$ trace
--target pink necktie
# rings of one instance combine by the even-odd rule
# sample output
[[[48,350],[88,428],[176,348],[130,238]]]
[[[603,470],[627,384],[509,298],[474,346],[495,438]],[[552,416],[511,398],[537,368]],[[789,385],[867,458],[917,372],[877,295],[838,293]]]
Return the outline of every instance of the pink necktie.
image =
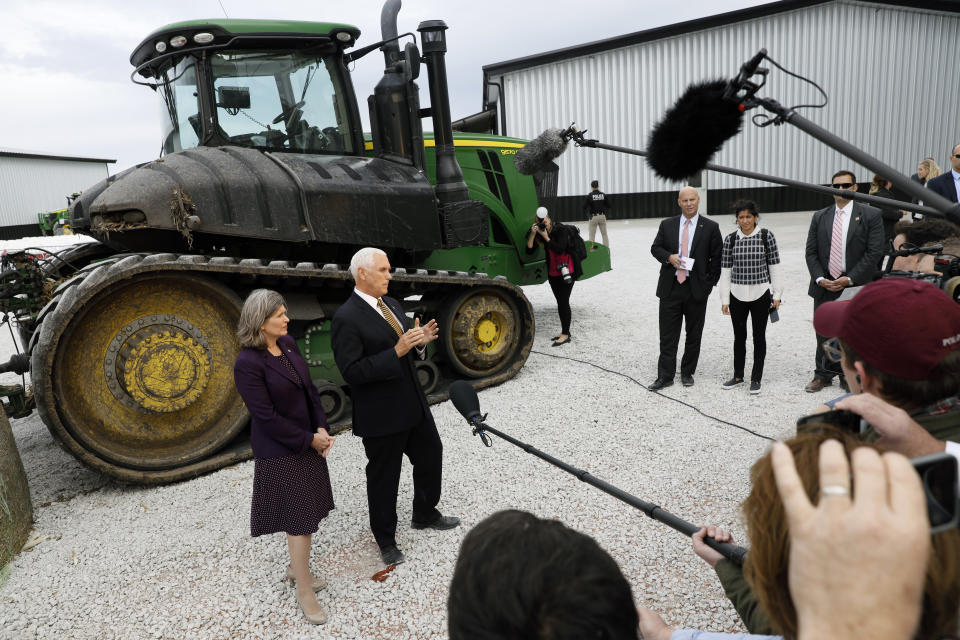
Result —
[[[828,269],[833,279],[839,278],[843,270],[842,258],[843,252],[843,210],[837,208],[833,225],[831,242],[831,246]]]
[[[689,228],[690,220],[685,219],[681,239],[680,256],[681,258],[688,253],[689,235]],[[677,279],[680,284],[684,283],[687,277],[687,270],[683,269],[678,269],[677,274]]]

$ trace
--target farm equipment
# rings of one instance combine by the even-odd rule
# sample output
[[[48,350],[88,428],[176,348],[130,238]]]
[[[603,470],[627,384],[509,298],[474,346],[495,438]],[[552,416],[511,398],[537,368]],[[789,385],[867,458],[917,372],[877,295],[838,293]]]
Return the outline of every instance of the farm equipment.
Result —
[[[67,235],[72,234],[70,227],[70,214],[69,207],[80,194],[78,191],[66,197],[67,203],[67,208],[47,212],[37,213],[38,225],[42,236],[57,235]]]
[[[15,262],[17,256],[6,256],[0,309],[15,317],[26,349],[37,411],[56,439],[85,464],[124,481],[149,484],[182,480],[249,458],[248,415],[233,384],[232,366],[239,349],[234,334],[243,298],[254,288],[273,288],[286,296],[291,334],[297,338],[332,423],[344,426],[350,399],[330,348],[330,320],[354,289],[346,264],[360,246],[385,249],[395,270],[391,290],[409,312],[438,319],[442,335],[419,366],[420,380],[433,402],[445,399],[449,380],[468,377],[479,388],[514,377],[528,357],[534,337],[534,312],[519,286],[546,281],[544,254],[527,255],[524,244],[536,206],[553,202],[558,184],[556,164],[531,177],[518,174],[512,159],[526,141],[483,134],[452,134],[444,61],[446,24],[430,20],[419,25],[423,54],[412,41],[400,49],[396,21],[400,0],[387,0],[381,17],[382,41],[349,53],[360,33],[354,26],[333,23],[233,20],[192,21],[169,25],[152,33],[133,51],[134,81],[151,87],[162,98],[165,112],[162,158],[126,170],[86,189],[70,208],[72,229],[99,239],[42,260]],[[368,100],[372,137],[365,139],[347,65],[379,47],[385,55],[385,73]],[[583,262],[584,278],[609,270],[609,252],[602,245]],[[422,110],[416,82],[422,61],[427,69],[431,107]],[[423,135],[421,117],[432,116],[434,135]],[[23,372],[24,357],[5,370]]]

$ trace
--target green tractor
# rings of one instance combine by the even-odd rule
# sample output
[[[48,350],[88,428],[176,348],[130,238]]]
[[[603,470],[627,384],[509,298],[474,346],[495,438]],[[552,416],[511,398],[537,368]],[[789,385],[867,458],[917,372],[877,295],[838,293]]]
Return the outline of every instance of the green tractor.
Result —
[[[76,192],[66,197],[67,203],[67,208],[46,212],[38,213],[38,225],[42,236],[59,235],[71,235],[69,206],[79,197],[80,192]]]
[[[71,207],[72,230],[98,238],[45,261],[20,261],[0,285],[0,309],[14,312],[27,352],[36,408],[55,438],[84,463],[116,478],[139,483],[162,483],[188,478],[250,457],[246,411],[232,382],[232,366],[238,351],[235,329],[243,298],[255,287],[278,289],[287,299],[291,334],[298,339],[331,421],[345,427],[350,398],[330,352],[330,320],[354,288],[346,265],[357,248],[374,245],[386,251],[395,270],[390,292],[412,313],[438,318],[441,334],[418,371],[432,401],[445,400],[448,381],[467,377],[478,387],[501,383],[517,373],[528,357],[534,338],[534,312],[519,286],[547,280],[544,254],[527,255],[524,242],[538,204],[550,205],[556,196],[556,166],[531,178],[517,173],[512,159],[524,140],[452,131],[444,61],[446,24],[430,20],[419,25],[423,53],[410,41],[401,52],[396,24],[400,0],[387,0],[381,18],[383,40],[351,53],[360,30],[344,24],[289,21],[207,20],[172,24],[150,34],[133,52],[134,77],[159,93],[165,110],[162,158],[123,171],[85,190]],[[385,73],[368,100],[372,137],[365,139],[347,65],[379,47],[384,53]],[[609,269],[609,252],[602,246],[583,262],[586,278]],[[417,83],[422,61],[427,69],[431,108],[421,110]],[[17,283],[48,296],[26,305]],[[424,135],[420,121],[426,112],[433,118],[433,136]],[[23,357],[0,366],[0,371],[24,371]]]

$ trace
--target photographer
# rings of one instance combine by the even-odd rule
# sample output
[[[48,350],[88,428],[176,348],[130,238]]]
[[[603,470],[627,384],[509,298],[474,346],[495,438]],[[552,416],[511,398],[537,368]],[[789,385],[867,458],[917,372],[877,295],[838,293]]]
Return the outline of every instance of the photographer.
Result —
[[[856,376],[863,391],[904,410],[936,439],[943,440],[960,439],[960,344],[960,306],[933,284],[908,278],[893,277],[869,283],[852,300],[823,303],[814,316],[815,329],[822,335],[835,338],[828,342],[825,351],[832,360],[840,362],[848,375]],[[876,440],[881,436],[872,427],[860,434],[867,442]]]
[[[818,636],[855,638],[894,637],[938,640],[955,634],[959,616],[956,603],[960,597],[960,533],[954,529],[931,535],[923,510],[914,508],[912,522],[863,510],[861,519],[854,513],[817,533],[810,527],[822,525],[811,516],[797,518],[796,505],[805,501],[821,520],[839,514],[841,505],[876,499],[879,489],[866,490],[861,483],[851,487],[848,460],[852,460],[858,484],[862,477],[856,471],[868,458],[879,462],[876,444],[866,447],[857,436],[823,425],[822,430],[801,434],[783,444],[778,443],[751,468],[751,493],[743,504],[750,549],[742,569],[702,543],[703,531],[694,536],[694,551],[713,567],[742,620],[752,633],[775,633],[789,640],[816,637],[804,631],[818,621],[806,617],[811,596],[825,612],[831,609],[831,601],[817,596],[817,590],[836,598],[838,583],[857,584],[872,575],[878,593],[850,593],[836,601],[836,614],[845,615],[842,602],[859,598],[875,604],[859,616],[864,632],[886,613],[915,604],[907,601],[883,604],[885,596],[898,593],[895,584],[887,584],[884,575],[919,574],[919,568],[926,565],[926,578],[923,582],[923,605],[919,627],[910,632],[912,620],[895,615],[886,623],[907,624],[906,633],[896,636],[861,634]],[[859,571],[850,571],[846,565],[885,552],[885,544],[906,544],[901,539],[882,541],[878,538],[894,533],[890,527],[904,527],[912,536],[907,555],[903,550],[886,558],[887,564],[860,563]],[[782,473],[791,456],[797,464],[792,480]],[[810,557],[806,543],[812,543],[829,557]],[[732,541],[728,533],[712,527],[716,540]],[[822,538],[837,535],[835,548]],[[802,539],[801,552],[795,547],[798,537]],[[641,614],[641,629],[646,617]]]
[[[574,283],[582,274],[581,260],[585,258],[585,247],[576,227],[552,222],[545,207],[539,207],[536,212],[537,220],[531,227],[527,240],[527,254],[533,253],[539,244],[545,246],[548,270],[548,280],[557,303],[561,326],[561,333],[551,339],[553,348],[571,342],[570,328],[572,313],[569,301]]]

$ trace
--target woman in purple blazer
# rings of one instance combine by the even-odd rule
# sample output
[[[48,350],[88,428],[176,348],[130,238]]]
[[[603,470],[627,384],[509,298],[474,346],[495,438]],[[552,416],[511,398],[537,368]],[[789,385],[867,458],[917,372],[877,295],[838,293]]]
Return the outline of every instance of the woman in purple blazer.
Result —
[[[241,348],[234,369],[235,384],[251,416],[251,442],[255,460],[251,517],[251,536],[286,531],[290,561],[285,577],[296,582],[296,597],[307,620],[314,624],[323,624],[327,619],[314,594],[325,587],[325,579],[312,576],[309,565],[312,534],[318,530],[319,523],[334,507],[326,457],[333,444],[319,395],[294,339],[287,335],[288,319],[284,299],[275,291],[259,289],[249,293],[241,312],[237,335]]]

